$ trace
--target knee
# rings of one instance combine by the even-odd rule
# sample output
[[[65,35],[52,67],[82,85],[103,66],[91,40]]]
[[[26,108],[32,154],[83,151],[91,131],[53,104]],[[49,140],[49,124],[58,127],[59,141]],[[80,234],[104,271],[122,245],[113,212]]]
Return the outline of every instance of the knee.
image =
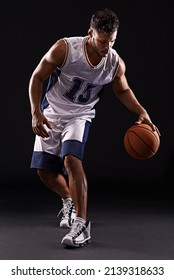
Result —
[[[81,168],[82,167],[82,163],[81,160],[71,155],[67,155],[64,160],[64,164],[67,171],[67,172],[74,171],[77,169]]]
[[[40,169],[39,170],[38,168],[37,173],[40,178],[44,183],[48,183],[50,180],[52,176],[51,173],[46,170]]]

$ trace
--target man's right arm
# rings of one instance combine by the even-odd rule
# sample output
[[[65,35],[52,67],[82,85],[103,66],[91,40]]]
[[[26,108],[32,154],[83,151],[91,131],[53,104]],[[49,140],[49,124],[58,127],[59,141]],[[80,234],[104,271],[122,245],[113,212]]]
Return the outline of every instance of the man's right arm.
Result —
[[[48,128],[52,128],[51,127],[48,121],[43,115],[41,111],[41,104],[43,89],[43,84],[44,82],[51,74],[56,68],[61,66],[64,60],[66,52],[66,46],[65,41],[61,39],[56,42],[48,51],[43,57],[33,72],[30,79],[29,84],[29,97],[31,109],[32,119],[32,128],[34,133],[40,136],[45,137],[49,137],[48,132],[44,129],[44,124],[46,124]]]

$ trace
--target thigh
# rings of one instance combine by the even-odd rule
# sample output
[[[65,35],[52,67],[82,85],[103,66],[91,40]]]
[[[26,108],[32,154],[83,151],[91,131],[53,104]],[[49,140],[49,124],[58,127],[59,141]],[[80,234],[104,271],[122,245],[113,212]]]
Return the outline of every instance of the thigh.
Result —
[[[91,123],[85,119],[76,118],[69,121],[64,128],[64,130],[62,132],[62,140],[61,155],[63,159],[66,155],[72,155],[82,160],[84,154],[85,144],[86,144],[89,132],[89,130]]]
[[[50,136],[47,138],[43,138],[39,136],[36,135],[34,146],[34,151],[38,151],[47,152],[55,155],[60,156],[61,144],[61,135],[62,129],[61,125],[58,124],[60,123],[49,121],[51,126],[51,129],[48,129],[45,124],[45,127],[47,131],[48,131]]]
[[[50,171],[62,173],[63,171],[63,163],[61,159],[61,153],[60,155],[61,149],[61,135],[62,129],[61,125],[57,122],[51,122],[49,119],[52,129],[48,129],[50,135],[51,136],[47,138],[43,138],[41,137],[36,135],[35,139],[33,152],[30,167],[33,168],[50,170]]]

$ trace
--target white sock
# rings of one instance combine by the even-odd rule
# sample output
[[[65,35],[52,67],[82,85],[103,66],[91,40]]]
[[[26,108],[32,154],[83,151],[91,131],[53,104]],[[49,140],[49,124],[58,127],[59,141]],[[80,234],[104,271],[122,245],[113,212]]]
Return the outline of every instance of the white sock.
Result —
[[[75,223],[85,224],[86,221],[84,219],[80,217],[76,217],[75,219]]]
[[[64,199],[62,198],[63,203],[68,204],[72,202],[72,198],[68,198]]]

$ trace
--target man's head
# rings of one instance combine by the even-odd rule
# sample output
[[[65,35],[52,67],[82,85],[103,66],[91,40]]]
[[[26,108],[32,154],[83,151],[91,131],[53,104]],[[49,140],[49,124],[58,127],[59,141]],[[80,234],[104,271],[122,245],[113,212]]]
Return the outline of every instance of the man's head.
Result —
[[[92,17],[90,23],[90,28],[94,29],[98,32],[108,33],[112,33],[118,30],[119,24],[119,20],[117,16],[114,12],[109,9],[106,8],[106,9],[95,12]]]
[[[95,53],[101,57],[102,57],[106,56],[109,50],[113,45],[116,39],[117,33],[119,26],[119,21],[117,16],[114,12],[109,9],[106,8],[106,9],[98,11],[95,13],[93,15],[90,22],[90,29],[89,27],[88,33],[90,40],[91,47]]]

